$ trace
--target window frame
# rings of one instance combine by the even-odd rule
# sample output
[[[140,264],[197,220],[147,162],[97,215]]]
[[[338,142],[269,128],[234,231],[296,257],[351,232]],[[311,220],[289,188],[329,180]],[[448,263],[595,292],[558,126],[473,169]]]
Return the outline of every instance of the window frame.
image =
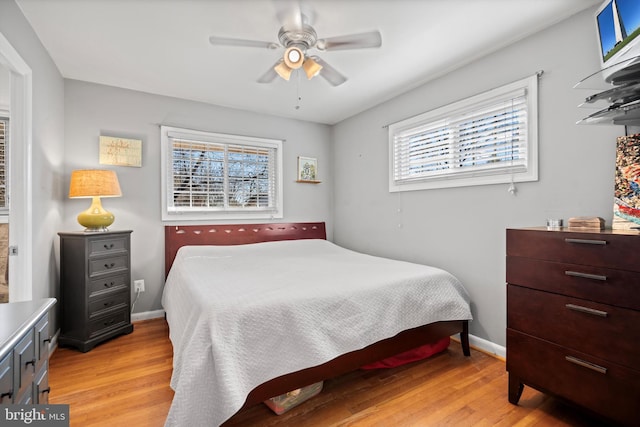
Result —
[[[242,220],[283,218],[283,141],[281,140],[245,136],[204,131],[160,125],[161,137],[161,183],[162,221],[185,221],[200,220],[204,221],[217,220]],[[275,181],[274,185],[275,199],[273,208],[264,209],[252,207],[243,208],[239,207],[196,210],[190,209],[169,209],[170,193],[173,194],[173,176],[172,155],[173,151],[172,138],[169,134],[177,134],[198,141],[225,145],[244,146],[258,148],[275,148],[274,162]]]
[[[538,74],[531,76],[486,92],[470,97],[389,125],[388,145],[389,151],[389,192],[396,192],[446,188],[519,182],[538,181]],[[524,167],[508,167],[503,164],[481,170],[449,169],[447,173],[442,175],[417,177],[400,182],[396,181],[396,150],[395,137],[400,133],[435,124],[451,117],[458,119],[480,108],[506,101],[510,95],[524,90],[527,120],[526,162]]]

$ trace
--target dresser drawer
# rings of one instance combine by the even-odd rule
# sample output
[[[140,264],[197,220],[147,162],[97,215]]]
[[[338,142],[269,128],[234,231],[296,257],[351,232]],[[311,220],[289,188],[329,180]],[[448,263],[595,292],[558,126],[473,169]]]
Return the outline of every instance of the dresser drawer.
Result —
[[[14,390],[13,389],[13,353],[11,352],[0,360],[0,404],[8,404],[12,403],[13,399]]]
[[[21,339],[14,349],[14,372],[17,377],[16,383],[19,390],[18,393],[21,397],[22,395],[25,388],[31,386],[34,378],[36,366],[36,347],[34,339],[34,332],[31,328],[28,333]],[[20,397],[16,397],[16,404],[20,398]]]
[[[506,279],[508,283],[560,294],[597,301],[608,304],[640,310],[640,299],[638,295],[640,291],[640,273],[624,270],[548,261],[514,256],[507,256]]]
[[[34,384],[34,395],[35,403],[40,405],[49,403],[49,397],[50,389],[49,385],[48,368],[48,360],[43,366],[41,370],[38,371]]]
[[[89,284],[89,297],[91,298],[103,296],[106,293],[119,292],[129,288],[129,275],[117,275],[115,276],[104,277],[100,279],[91,281]]]
[[[129,259],[127,255],[117,256],[92,259],[89,260],[89,276],[94,277],[103,274],[121,272],[124,270],[128,270],[129,266]]]
[[[34,402],[33,395],[34,386],[31,381],[24,389],[20,391],[16,398],[14,403],[17,405],[33,405],[37,403]]]
[[[633,325],[640,325],[640,312],[579,299],[534,290],[517,286],[509,285],[507,295],[507,327],[570,348],[635,369],[640,369],[640,348],[637,344],[640,340],[640,329]]]
[[[96,239],[92,239],[89,243],[89,256],[99,255],[103,255],[107,253],[112,253],[124,251],[128,251],[128,237],[121,236],[119,237],[111,237]]]
[[[630,236],[625,234],[576,232],[571,231],[550,231],[518,229],[507,229],[507,256],[527,257],[551,261],[627,270],[640,272],[640,264],[637,260],[637,240],[640,236]]]
[[[630,369],[587,355],[511,330],[507,328],[507,369],[510,375],[514,374],[526,383],[542,390],[551,392],[625,425],[636,425],[640,419],[640,386],[640,372]]]
[[[108,314],[90,320],[89,325],[89,337],[91,338],[106,333],[111,330],[118,328],[129,323],[130,316],[127,309],[109,312]]]
[[[49,329],[48,312],[36,323],[35,328],[36,356],[39,365],[41,361],[48,359],[49,351],[49,344],[51,340]]]
[[[118,308],[128,308],[128,299],[129,295],[125,292],[116,292],[114,293],[110,293],[105,297],[90,299],[89,308],[89,317],[95,317],[104,314],[106,311]]]

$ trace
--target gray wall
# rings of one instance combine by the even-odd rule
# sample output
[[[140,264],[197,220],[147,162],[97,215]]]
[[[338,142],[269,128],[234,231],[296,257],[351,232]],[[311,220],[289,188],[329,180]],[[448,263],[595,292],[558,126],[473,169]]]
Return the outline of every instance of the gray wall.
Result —
[[[13,0],[0,0],[0,31],[7,39],[32,70],[33,91],[32,96],[32,147],[33,243],[33,275],[32,292],[33,298],[58,297],[58,273],[56,257],[58,241],[57,236],[62,221],[64,137],[64,80],[47,52]]]
[[[144,279],[146,288],[135,308],[137,313],[160,309],[162,288],[164,283],[164,233],[161,219],[160,156],[160,124],[217,132],[278,139],[284,139],[284,222],[303,221],[326,221],[330,239],[332,227],[333,172],[331,166],[330,130],[328,126],[243,111],[72,80],[65,80],[65,185],[68,186],[69,175],[74,168],[112,168],[117,172],[124,197],[103,199],[103,206],[114,214],[116,219],[111,229],[132,229],[132,279]],[[110,167],[99,164],[99,135],[106,135],[142,139],[142,168]],[[320,184],[315,185],[296,183],[298,155],[318,158]],[[85,199],[65,201],[64,227],[68,230],[79,230],[83,228],[74,220],[77,214],[88,207],[89,201]]]
[[[116,167],[124,191],[123,198],[105,200],[105,206],[116,214],[115,228],[132,230],[132,277],[146,279],[147,289],[136,307],[136,313],[158,309],[163,278],[162,225],[160,218],[160,192],[159,123],[206,130],[285,139],[285,221],[326,220],[336,243],[365,252],[434,265],[450,270],[462,280],[472,296],[475,319],[470,329],[473,334],[504,346],[505,311],[504,260],[504,229],[510,227],[544,224],[545,218],[584,215],[601,215],[611,224],[615,138],[625,132],[620,126],[575,126],[575,122],[587,113],[575,107],[588,93],[572,89],[574,83],[598,68],[592,12],[588,11],[330,128],[318,125],[74,81],[65,82],[13,0],[0,0],[0,30],[33,70],[33,201],[34,297],[57,296],[56,231],[81,229],[74,216],[86,207],[86,200],[68,200],[65,195],[71,169],[98,166],[98,135],[103,134],[143,139],[143,168]],[[530,75],[541,68],[545,71],[540,81],[540,181],[518,185],[518,195],[512,196],[500,185],[389,194],[387,182],[387,132],[382,126]],[[295,184],[297,155],[318,157],[322,185]]]
[[[576,107],[591,92],[572,89],[575,83],[598,69],[597,49],[592,11],[587,11],[557,25],[365,112],[338,124],[333,128],[335,181],[334,210],[334,236],[338,244],[360,251],[442,267],[458,276],[471,294],[474,318],[470,333],[500,345],[505,345],[505,228],[544,225],[546,218],[565,218],[590,215],[601,216],[611,225],[614,181],[615,137],[625,133],[623,126],[576,126],[575,122],[589,113]],[[541,69],[545,71],[539,82],[539,182],[517,184],[517,196],[507,193],[508,184],[397,193],[388,193],[388,134],[383,125],[421,113],[528,76]]]

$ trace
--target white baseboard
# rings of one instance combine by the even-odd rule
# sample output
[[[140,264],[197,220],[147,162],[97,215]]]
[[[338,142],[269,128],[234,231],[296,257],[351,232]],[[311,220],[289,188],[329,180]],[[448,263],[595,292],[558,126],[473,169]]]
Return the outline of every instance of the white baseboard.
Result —
[[[469,337],[470,345],[480,349],[490,354],[492,354],[504,359],[506,359],[506,347],[497,344],[479,337],[470,334]]]
[[[492,342],[476,336],[469,334],[469,340],[470,346],[474,347],[484,352],[506,360],[506,348]],[[458,333],[450,338],[458,342],[460,341]]]
[[[139,313],[132,313],[131,316],[131,321],[137,321],[153,319],[157,318],[161,318],[165,316],[165,311],[163,310],[156,310],[154,311],[150,311]]]

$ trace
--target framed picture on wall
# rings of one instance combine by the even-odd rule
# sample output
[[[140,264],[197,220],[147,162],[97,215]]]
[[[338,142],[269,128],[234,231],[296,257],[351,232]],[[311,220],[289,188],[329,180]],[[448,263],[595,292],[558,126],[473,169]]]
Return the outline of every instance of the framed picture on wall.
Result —
[[[138,167],[142,166],[141,160],[142,140],[107,136],[99,136],[99,163],[109,165]]]
[[[304,157],[300,156],[298,159],[298,169],[297,182],[315,183],[319,183],[318,176],[318,172],[317,159],[308,157]]]

